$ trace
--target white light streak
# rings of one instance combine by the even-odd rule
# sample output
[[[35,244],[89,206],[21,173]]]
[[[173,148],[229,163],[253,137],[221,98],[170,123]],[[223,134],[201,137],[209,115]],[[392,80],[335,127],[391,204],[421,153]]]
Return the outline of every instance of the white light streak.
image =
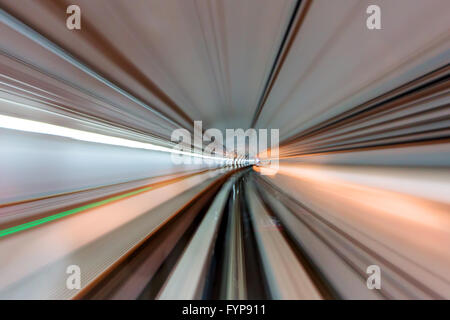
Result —
[[[224,162],[228,159],[221,157],[208,156],[202,154],[186,152],[148,143],[140,142],[122,138],[109,136],[75,129],[60,126],[47,123],[13,117],[10,116],[0,115],[0,128],[43,134],[51,135],[69,138],[82,141],[105,144],[133,148],[151,150],[186,155],[206,159],[210,159]]]

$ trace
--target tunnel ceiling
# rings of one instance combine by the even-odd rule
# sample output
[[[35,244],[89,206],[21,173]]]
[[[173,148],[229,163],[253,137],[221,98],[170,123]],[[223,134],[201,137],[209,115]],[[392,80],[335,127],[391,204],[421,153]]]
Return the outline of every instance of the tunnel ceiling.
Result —
[[[280,139],[284,140],[357,106],[438,67],[442,62],[442,57],[436,56],[436,52],[444,52],[449,45],[449,35],[446,29],[448,2],[433,0],[434,5],[418,0],[412,6],[402,6],[393,1],[383,1],[385,29],[373,33],[365,27],[366,1],[295,1],[291,0],[167,1],[136,1],[131,7],[120,1],[77,1],[82,10],[82,30],[74,32],[60,27],[67,17],[64,13],[69,1],[9,1],[1,0],[0,4],[5,10],[31,27],[118,86],[173,120],[177,126],[192,128],[192,120],[203,120],[203,128],[280,128]],[[15,52],[15,57],[39,68],[40,72],[27,70],[26,74],[43,80],[42,73],[66,81],[66,87],[59,83],[61,97],[69,99],[72,90],[94,92],[97,99],[86,98],[69,107],[83,112],[87,110],[95,116],[145,132],[152,132],[168,138],[172,129],[162,125],[144,108],[112,91],[29,39],[6,27],[1,27],[1,37],[13,39],[1,46],[4,53]]]

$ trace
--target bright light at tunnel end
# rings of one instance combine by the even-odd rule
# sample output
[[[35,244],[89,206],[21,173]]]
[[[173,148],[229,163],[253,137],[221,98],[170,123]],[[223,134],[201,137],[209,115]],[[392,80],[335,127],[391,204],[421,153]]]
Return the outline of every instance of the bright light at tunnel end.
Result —
[[[258,129],[250,128],[245,131],[241,128],[235,129],[225,129],[226,135],[225,144],[224,141],[223,131],[216,128],[210,128],[204,131],[202,121],[194,121],[194,135],[193,140],[190,132],[184,128],[180,128],[173,131],[171,135],[171,141],[176,143],[175,149],[183,153],[172,154],[172,161],[176,164],[191,164],[191,158],[183,156],[194,146],[194,150],[207,156],[212,153],[222,155],[231,155],[232,159],[232,164],[237,166],[258,165],[262,164],[271,171],[261,170],[261,174],[268,174],[272,175],[276,173],[278,169],[279,143],[279,129]],[[208,142],[207,146],[203,148],[203,142]],[[259,158],[265,159],[263,164]],[[268,141],[268,135],[270,132],[270,141]]]

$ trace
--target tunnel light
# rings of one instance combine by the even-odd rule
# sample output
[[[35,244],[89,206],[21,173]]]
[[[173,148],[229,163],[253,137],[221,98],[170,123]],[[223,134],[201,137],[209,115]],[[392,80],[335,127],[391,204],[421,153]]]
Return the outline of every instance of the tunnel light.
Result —
[[[0,115],[0,128],[43,134],[51,135],[69,138],[82,141],[105,144],[133,148],[142,149],[165,152],[179,154],[224,162],[226,158],[203,155],[196,153],[192,153],[147,143],[116,137],[64,127],[47,123],[8,116]]]

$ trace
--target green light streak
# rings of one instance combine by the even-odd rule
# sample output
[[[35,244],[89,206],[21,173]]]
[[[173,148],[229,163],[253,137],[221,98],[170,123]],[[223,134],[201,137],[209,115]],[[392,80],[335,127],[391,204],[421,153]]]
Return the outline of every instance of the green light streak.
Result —
[[[35,227],[42,224],[46,223],[77,213],[104,205],[108,203],[141,193],[149,190],[153,187],[145,187],[145,188],[137,190],[124,194],[112,197],[107,199],[92,203],[76,208],[59,213],[43,218],[32,221],[12,227],[6,229],[0,230],[0,238],[18,232]]]

